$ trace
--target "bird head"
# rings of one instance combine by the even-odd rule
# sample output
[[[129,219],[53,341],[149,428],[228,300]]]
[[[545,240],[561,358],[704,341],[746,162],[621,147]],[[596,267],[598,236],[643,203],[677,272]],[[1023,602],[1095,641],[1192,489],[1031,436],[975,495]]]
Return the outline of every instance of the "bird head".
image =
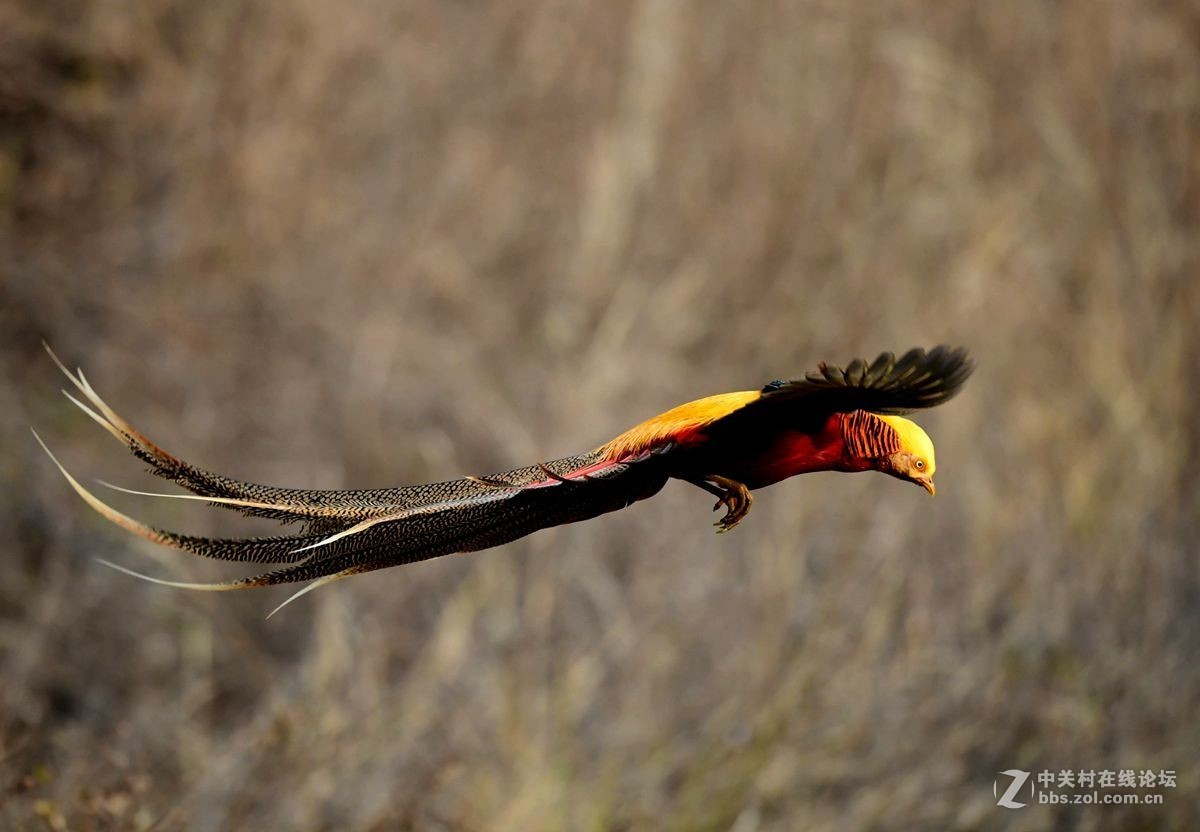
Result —
[[[881,470],[897,478],[915,483],[934,495],[936,490],[932,480],[936,467],[934,447],[929,437],[921,427],[910,420],[898,416],[881,415],[877,417],[884,421],[894,429],[899,439],[900,449],[881,460]]]

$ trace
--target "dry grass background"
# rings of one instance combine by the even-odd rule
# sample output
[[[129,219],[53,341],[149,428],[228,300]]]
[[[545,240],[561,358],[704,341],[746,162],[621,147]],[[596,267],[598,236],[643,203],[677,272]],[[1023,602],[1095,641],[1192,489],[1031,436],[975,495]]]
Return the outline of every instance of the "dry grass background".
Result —
[[[1200,8],[1194,3],[1110,2],[612,3],[212,2],[86,3],[9,0],[0,6],[0,426],[4,576],[0,596],[0,827],[7,829],[465,829],[1195,829],[1200,822],[1200,488],[1196,410],[1200,402]],[[766,490],[735,535],[713,536],[707,496],[680,484],[627,511],[506,546],[340,583],[264,622],[276,594],[194,595],[141,584],[96,566],[93,555],[179,578],[228,577],[230,568],[146,549],[93,515],[73,496],[27,433],[33,423],[77,474],[153,486],[116,444],[63,399],[42,336],[151,436],[190,460],[250,480],[319,487],[380,486],[496,470],[581,450],[676,402],[804,371],[817,362],[941,342],[969,344],[980,365],[964,396],[922,420],[939,445],[939,498],[879,476],[813,475]],[[991,782],[1005,768],[1169,768],[1180,774],[1163,807],[995,808]],[[201,533],[255,527],[203,508],[118,499],[135,516]]]

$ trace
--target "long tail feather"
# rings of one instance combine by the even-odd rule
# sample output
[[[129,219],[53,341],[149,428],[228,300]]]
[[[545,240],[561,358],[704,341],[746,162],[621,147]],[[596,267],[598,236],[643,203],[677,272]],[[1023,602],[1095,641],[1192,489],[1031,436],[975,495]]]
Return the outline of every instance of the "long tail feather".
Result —
[[[305,535],[231,539],[184,535],[146,525],[106,504],[80,483],[53,454],[35,430],[34,437],[77,494],[102,517],[128,531],[151,542],[213,559],[241,562],[296,565],[304,568],[270,573],[270,580],[234,582],[240,588],[322,577],[351,565],[386,561],[385,565],[413,562],[457,551],[467,551],[499,544],[547,526],[591,516],[621,505],[608,506],[611,500],[577,500],[568,493],[585,483],[559,477],[552,485],[531,489],[489,489],[484,493],[427,505],[362,522],[329,536]],[[590,485],[604,480],[588,480]]]
[[[313,581],[301,589],[295,592],[277,606],[266,616],[268,620],[287,606],[302,596],[321,587],[353,575],[366,571],[358,568],[350,568]]]
[[[337,529],[346,521],[352,522],[418,504],[418,495],[405,493],[408,489],[398,488],[357,491],[327,491],[278,488],[240,481],[202,469],[172,455],[150,440],[100,398],[81,371],[71,372],[48,346],[44,345],[50,357],[90,406],[66,391],[65,395],[86,414],[129,448],[134,455],[151,465],[156,474],[170,480],[203,497],[211,497],[214,504],[236,509],[246,514],[288,521],[303,521],[317,530]]]
[[[250,578],[226,582],[212,583],[204,583],[173,581],[154,577],[133,570],[101,558],[97,558],[96,561],[107,567],[122,573],[153,584],[175,588],[197,591],[230,591],[257,587],[256,578]]]
[[[446,519],[446,512],[459,511],[466,507],[483,505],[489,503],[499,503],[509,498],[511,494],[502,495],[494,492],[464,499],[427,504],[414,508],[365,520],[322,539],[294,551],[299,552],[308,551],[324,547],[382,524],[397,524],[401,521],[422,517],[442,516]]]
[[[260,563],[292,563],[304,560],[310,556],[301,553],[301,548],[313,543],[319,543],[323,538],[319,535],[280,536],[231,539],[184,535],[152,527],[134,519],[103,502],[77,480],[56,457],[37,433],[32,431],[36,440],[73,489],[90,507],[107,520],[137,536],[155,543],[212,559]]]
[[[390,517],[332,540],[315,541],[326,549],[294,548],[298,538],[268,538],[237,541],[186,537],[145,526],[106,506],[88,492],[60,465],[60,470],[77,491],[104,516],[147,539],[166,545],[208,555],[222,545],[221,556],[231,560],[293,564],[285,568],[221,584],[181,585],[185,588],[246,589],[358,574],[401,564],[408,564],[457,552],[468,552],[500,545],[547,527],[582,520],[616,509],[658,490],[666,478],[655,476],[631,494],[618,481],[601,491],[592,490],[604,480],[591,480],[588,497],[571,493],[582,484],[571,480],[542,488],[521,490],[485,499],[478,497]],[[279,548],[290,545],[294,547],[285,554]],[[255,547],[267,547],[265,557]],[[166,582],[175,587],[180,582]]]
[[[157,492],[150,492],[131,489],[102,480],[95,481],[109,489],[133,495],[159,498],[193,500],[220,506],[225,506],[248,509],[261,509],[279,512],[294,512],[295,506],[287,504],[274,504],[228,497],[210,496],[195,494],[173,494]],[[335,516],[330,509],[328,516]]]
[[[223,583],[191,583],[153,578],[105,561],[118,570],[162,585],[209,591],[223,591],[313,581],[277,608],[316,588],[348,576],[454,553],[473,551],[503,544],[547,527],[594,517],[655,493],[668,479],[654,453],[620,461],[607,460],[600,450],[484,477],[472,476],[440,483],[375,490],[315,491],[275,488],[239,481],[192,466],[158,447],[122,418],[98,396],[82,372],[71,373],[47,346],[47,351],[83,398],[65,394],[88,416],[153,467],[155,473],[184,487],[192,494],[158,494],[101,483],[113,489],[137,495],[202,501],[254,515],[306,523],[305,531],[296,535],[238,539],[211,538],[183,535],[146,525],[107,505],[68,472],[37,434],[33,434],[76,493],[97,513],[131,533],[158,544],[214,559],[279,565],[283,568]]]

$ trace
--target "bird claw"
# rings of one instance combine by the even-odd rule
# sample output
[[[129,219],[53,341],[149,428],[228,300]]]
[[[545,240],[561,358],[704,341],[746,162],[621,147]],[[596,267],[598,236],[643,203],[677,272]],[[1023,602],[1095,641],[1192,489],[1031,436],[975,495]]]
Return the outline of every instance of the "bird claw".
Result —
[[[717,529],[717,533],[725,533],[737,526],[750,510],[753,500],[753,496],[744,484],[731,481],[724,481],[720,484],[726,488],[712,509],[715,511],[722,506],[726,506],[726,514],[713,524]]]
[[[725,505],[726,513],[714,525],[719,533],[727,532],[736,526],[748,513],[753,501],[753,497],[748,487],[739,481],[718,475],[710,475],[700,478],[687,480],[719,498],[712,508],[713,512]]]

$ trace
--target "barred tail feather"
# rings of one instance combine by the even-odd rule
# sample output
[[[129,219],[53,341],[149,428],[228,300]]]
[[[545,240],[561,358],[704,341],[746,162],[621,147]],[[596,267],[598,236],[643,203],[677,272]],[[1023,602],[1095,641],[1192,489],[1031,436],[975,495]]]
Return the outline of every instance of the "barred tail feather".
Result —
[[[666,480],[655,476],[633,493],[620,493],[615,490],[583,500],[567,493],[575,483],[569,481],[542,492],[536,502],[510,506],[499,500],[483,506],[477,501],[458,510],[447,508],[433,515],[416,514],[387,521],[389,531],[382,539],[362,536],[352,537],[359,545],[342,552],[311,558],[285,568],[227,582],[199,583],[172,581],[149,576],[104,560],[105,565],[132,576],[170,587],[203,591],[224,591],[257,588],[309,581],[314,582],[291,596],[272,611],[271,616],[305,593],[343,578],[398,565],[409,564],[453,553],[477,551],[506,543],[545,528],[586,519],[624,507],[635,500],[655,493]],[[407,528],[415,520],[425,520],[423,527]],[[554,495],[549,503],[545,503],[545,494]]]
[[[115,509],[84,487],[58,460],[35,432],[34,436],[77,494],[96,512],[120,527],[151,542],[212,559],[282,566],[269,572],[220,583],[191,583],[153,578],[106,561],[114,569],[163,585],[207,591],[225,591],[308,581],[315,582],[286,601],[281,607],[314,588],[348,576],[454,553],[474,551],[504,544],[543,528],[595,517],[656,493],[667,480],[666,468],[657,461],[667,452],[661,448],[622,460],[608,460],[601,450],[483,477],[471,476],[445,482],[385,489],[323,491],[274,488],[239,481],[192,466],[161,449],[122,418],[98,396],[81,372],[70,372],[47,346],[47,351],[83,399],[63,391],[74,404],[161,475],[193,493],[173,495],[139,491],[103,483],[113,489],[137,495],[202,501],[252,515],[306,523],[304,531],[294,535],[233,539],[185,535],[149,526]]]
[[[169,453],[150,440],[100,398],[81,371],[73,372],[66,367],[48,345],[44,345],[50,357],[90,406],[64,389],[64,395],[87,415],[125,445],[135,456],[151,465],[154,473],[177,484],[217,505],[238,510],[245,514],[282,520],[286,522],[303,521],[318,530],[340,527],[342,521],[355,521],[412,505],[412,497],[401,488],[354,491],[285,489],[241,481],[197,467]]]
[[[193,495],[141,494],[165,498],[200,499],[220,507],[234,509],[248,515],[304,523],[306,532],[317,536],[342,531],[356,524],[465,498],[495,495],[496,489],[519,489],[546,483],[546,478],[584,468],[594,468],[602,463],[604,457],[597,451],[548,463],[549,469],[539,464],[485,477],[470,477],[438,483],[377,489],[331,490],[286,489],[246,482],[202,469],[168,453],[137,430],[98,396],[80,370],[73,374],[45,344],[47,353],[91,406],[65,391],[67,398],[131,450],[134,455],[151,465],[154,473],[187,489]],[[85,497],[90,503],[95,497]]]
[[[103,502],[77,480],[56,457],[37,433],[33,431],[34,437],[77,494],[101,516],[118,526],[150,542],[209,558],[221,560],[262,563],[296,562],[309,557],[301,552],[301,548],[324,539],[319,535],[307,535],[228,539],[184,535],[152,527],[134,519]]]
[[[483,493],[474,492],[348,526],[331,536],[303,535],[240,539],[223,539],[183,535],[147,526],[107,505],[76,480],[34,432],[34,436],[75,491],[99,514],[122,528],[152,542],[202,556],[230,561],[284,565],[284,568],[228,582],[200,584],[155,578],[106,562],[120,571],[167,586],[215,591],[255,588],[313,580],[327,583],[333,579],[459,552],[475,551],[501,545],[544,528],[594,517],[652,495],[664,485],[667,475],[648,468],[631,476],[635,466],[616,464],[583,480],[564,477],[579,458],[562,459],[545,467],[557,475],[525,486],[498,485],[496,477],[482,479],[490,484]],[[521,469],[497,477],[521,476],[530,469]],[[459,480],[464,490],[477,481]]]

